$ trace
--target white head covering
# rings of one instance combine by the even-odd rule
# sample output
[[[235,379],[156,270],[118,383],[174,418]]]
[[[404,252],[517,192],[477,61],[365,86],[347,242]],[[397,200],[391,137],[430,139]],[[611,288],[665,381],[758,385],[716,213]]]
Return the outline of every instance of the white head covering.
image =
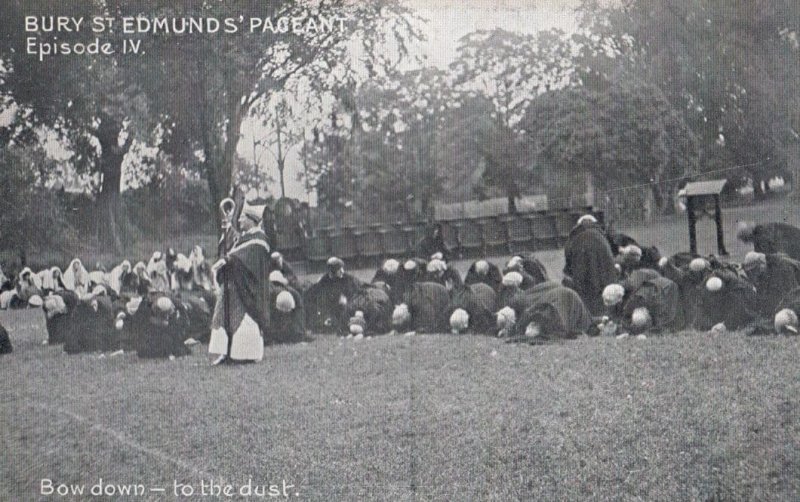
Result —
[[[593,223],[597,223],[597,220],[593,215],[588,214],[581,216],[577,221],[577,225],[581,225],[581,224],[589,222]]]
[[[523,281],[523,276],[518,272],[513,271],[507,273],[503,276],[502,283],[505,286],[513,286],[520,287]]]
[[[409,259],[404,264],[404,269],[407,271],[411,271],[416,269],[417,265],[416,261]]]
[[[64,314],[68,311],[65,303],[61,295],[49,295],[43,299],[43,307],[47,318],[51,318],[59,314]]]
[[[435,252],[435,253],[431,255],[430,259],[433,261],[434,260],[444,260],[444,257],[442,252]]]
[[[395,274],[398,270],[400,265],[398,261],[391,258],[386,260],[383,264],[382,269],[385,273],[391,275]]]
[[[193,263],[187,256],[181,253],[177,253],[174,265],[175,269],[179,270],[185,273],[191,272]]]
[[[487,261],[485,260],[479,260],[475,262],[475,269],[476,273],[483,275],[484,275],[488,274],[489,270],[489,265]]]
[[[265,205],[257,205],[251,204],[245,201],[245,202],[242,208],[241,214],[246,216],[258,225],[262,220],[263,212],[264,214]]]
[[[81,262],[77,257],[70,264],[63,274],[63,281],[66,289],[76,292],[78,295],[85,294],[89,279],[89,275]]]
[[[132,269],[129,260],[125,260],[113,268],[109,274],[108,280],[108,284],[111,289],[113,289],[118,295],[121,291],[122,283],[122,276],[126,269],[129,273]]]
[[[774,325],[776,332],[781,333],[785,330],[798,335],[798,315],[792,310],[787,308],[779,311],[775,316]]]
[[[536,321],[528,323],[526,327],[525,332],[525,337],[535,337],[541,335],[541,327]]]
[[[44,269],[37,274],[38,280],[41,285],[42,289],[49,290],[56,290],[56,282],[53,276],[52,269]]]
[[[514,310],[510,307],[506,306],[496,313],[496,324],[498,329],[510,329],[516,322],[516,314]]]
[[[392,326],[400,326],[408,322],[411,317],[410,312],[408,307],[406,303],[401,303],[394,308],[392,315]]]
[[[97,285],[107,285],[107,278],[106,273],[99,270],[96,270],[89,273],[89,280]]]
[[[610,284],[603,289],[602,295],[603,301],[606,306],[611,307],[619,304],[622,300],[625,294],[625,290],[623,286],[615,283],[616,284]]]
[[[429,273],[444,273],[447,269],[447,265],[443,260],[437,259],[433,259],[428,263],[426,268]]]
[[[751,251],[746,254],[743,262],[743,266],[748,267],[756,265],[766,266],[766,255],[763,253]]]
[[[641,248],[635,245],[631,244],[620,249],[620,252],[625,255],[633,257],[640,260],[642,256],[642,252]]]
[[[464,309],[458,308],[451,315],[449,321],[453,333],[457,334],[461,332],[466,330],[469,324],[469,314]]]
[[[663,268],[667,266],[669,262],[669,259],[666,257],[661,257],[658,263],[658,267],[663,269]]]
[[[523,261],[522,257],[518,256],[514,256],[508,260],[506,267],[508,269],[519,269],[523,267]]]
[[[631,322],[633,327],[641,329],[646,328],[650,326],[652,322],[652,318],[647,308],[645,307],[639,307],[633,310]]]
[[[293,311],[295,309],[296,305],[293,295],[287,291],[281,291],[276,298],[276,308],[280,311],[286,313]]]
[[[689,265],[689,269],[694,272],[700,272],[709,268],[710,266],[709,262],[703,258],[696,258],[691,261]]]
[[[154,305],[154,309],[159,312],[165,314],[170,313],[175,310],[175,305],[170,298],[165,296],[160,296],[156,301]]]
[[[707,280],[706,285],[706,289],[710,292],[717,292],[721,290],[723,286],[723,281],[718,277],[712,277]]]
[[[281,284],[285,286],[288,286],[288,281],[284,275],[280,270],[273,270],[269,275],[269,282]]]

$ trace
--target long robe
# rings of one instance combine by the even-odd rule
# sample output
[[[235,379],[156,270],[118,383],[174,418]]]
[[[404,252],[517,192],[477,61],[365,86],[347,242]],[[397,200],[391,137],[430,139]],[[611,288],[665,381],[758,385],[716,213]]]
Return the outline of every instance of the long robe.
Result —
[[[171,356],[178,357],[191,353],[188,347],[183,343],[187,338],[190,321],[187,311],[180,302],[179,298],[168,293],[152,293],[143,299],[136,313],[126,320],[127,336],[131,339],[133,348],[140,358],[167,358]],[[167,297],[174,303],[175,309],[170,315],[166,316],[155,311],[154,306],[160,297]]]
[[[264,351],[263,335],[268,328],[270,316],[269,299],[269,264],[270,254],[265,235],[260,228],[254,228],[241,235],[237,243],[226,255],[226,263],[218,270],[218,281],[221,286],[221,297],[217,302],[213,318],[209,348],[209,353],[226,355],[233,360],[262,360]]]
[[[544,288],[532,295],[532,305],[525,310],[514,327],[514,339],[528,341],[534,343],[563,338],[573,338],[582,333],[586,332],[592,325],[592,316],[579,295],[572,289],[557,285],[554,287]],[[525,335],[526,328],[532,322],[536,322],[540,329],[540,335],[530,340]]]
[[[448,309],[450,302],[450,297],[446,288],[440,284],[428,282],[420,282],[414,284],[407,294],[406,301],[411,317],[411,322],[414,329],[419,332],[434,333],[440,333],[449,332],[449,314]]]
[[[348,305],[348,316],[352,317],[356,311],[362,311],[365,319],[365,335],[374,335],[387,333],[390,329],[391,317],[394,304],[390,296],[390,291],[385,287],[373,284],[363,285],[356,293]]]
[[[312,309],[310,313],[309,324],[314,329],[321,329],[342,334],[347,331],[349,318],[347,314],[347,309],[341,305],[340,301],[343,296],[348,303],[363,284],[360,280],[345,272],[341,278],[326,273],[308,290],[305,296],[307,310]]]
[[[584,223],[575,227],[571,232],[565,247],[565,262],[564,273],[570,280],[570,284],[581,297],[589,311],[596,315],[603,312],[602,292],[605,286],[616,281],[617,273],[612,252],[601,226],[594,223]]]
[[[493,331],[495,326],[494,307],[496,300],[496,291],[488,285],[483,283],[475,283],[477,284],[467,285],[453,291],[450,312],[460,308],[466,311],[469,316],[469,330],[474,333],[489,334]]]
[[[72,291],[65,290],[52,294],[45,298],[42,307],[45,313],[46,325],[49,345],[63,344],[68,337],[73,324],[71,316],[78,302],[78,295]]]
[[[733,330],[745,328],[749,324],[758,320],[759,316],[756,306],[756,295],[755,286],[728,270],[713,271],[712,276],[719,277],[723,282],[722,290],[715,292],[708,292],[703,284],[699,286],[699,297],[698,314],[695,320],[695,328],[702,330],[708,329],[718,323],[724,323],[727,328]]]
[[[776,311],[777,306],[786,294],[800,286],[800,262],[782,254],[766,254],[766,270],[752,279],[757,291],[757,307],[760,314],[764,316],[772,316]]]
[[[270,330],[265,339],[266,344],[277,343],[294,343],[303,341],[307,337],[306,326],[306,316],[303,299],[299,292],[292,287],[273,283],[270,292],[270,303],[271,309]],[[295,308],[289,312],[284,312],[276,308],[276,301],[279,294],[284,291],[289,292],[293,297],[295,304]]]
[[[382,268],[378,268],[375,273],[371,281],[371,284],[384,283],[388,288],[388,294],[391,300],[394,305],[401,303],[403,296],[403,289],[400,284],[401,278],[400,269],[399,269],[393,273],[388,273]]]
[[[13,352],[13,347],[11,342],[10,337],[5,327],[0,324],[0,355],[4,354],[8,354]]]
[[[70,328],[67,332],[64,342],[64,351],[69,354],[88,352],[115,350],[114,316],[111,301],[106,295],[98,298],[89,298],[79,300],[70,314]],[[92,307],[94,301],[97,305],[97,311]]]
[[[641,307],[647,308],[652,320],[651,330],[655,331],[668,330],[680,330],[685,328],[686,322],[680,297],[680,289],[676,283],[664,277],[656,276],[641,283],[628,297],[624,305],[622,326],[633,329],[630,325],[631,316],[634,310]]]

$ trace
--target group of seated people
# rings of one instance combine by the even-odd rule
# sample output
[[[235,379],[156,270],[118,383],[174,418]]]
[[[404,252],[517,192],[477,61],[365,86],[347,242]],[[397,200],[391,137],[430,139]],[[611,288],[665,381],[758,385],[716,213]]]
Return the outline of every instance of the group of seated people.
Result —
[[[573,338],[581,334],[613,336],[641,335],[660,331],[746,329],[753,333],[797,333],[800,304],[800,262],[782,251],[759,244],[739,263],[684,253],[662,258],[655,247],[643,247],[624,234],[608,234],[592,215],[582,217],[572,231],[565,246],[564,280],[555,282],[533,252],[512,256],[502,268],[484,258],[474,261],[463,278],[447,259],[446,249],[425,257],[385,260],[367,283],[346,272],[343,260],[332,256],[326,263],[326,271],[316,282],[301,281],[279,251],[270,256],[270,328],[264,339],[266,344],[299,342],[308,339],[308,333],[330,333],[359,338],[394,332],[481,334],[532,343]],[[41,307],[45,313],[49,344],[62,344],[66,353],[134,351],[141,357],[177,357],[189,353],[192,342],[208,342],[210,322],[219,291],[214,274],[199,245],[187,254],[154,252],[147,264],[124,261],[107,273],[101,269],[88,273],[77,258],[63,272],[55,267],[36,273],[24,268],[11,288],[7,283],[0,302],[3,309],[19,306]],[[0,326],[0,352],[12,350],[6,333]]]

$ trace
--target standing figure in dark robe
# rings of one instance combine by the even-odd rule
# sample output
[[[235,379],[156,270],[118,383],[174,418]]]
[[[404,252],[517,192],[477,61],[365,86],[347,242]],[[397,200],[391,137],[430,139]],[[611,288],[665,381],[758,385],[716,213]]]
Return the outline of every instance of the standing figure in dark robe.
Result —
[[[406,295],[405,302],[395,307],[392,316],[392,328],[398,331],[407,331],[412,330],[422,333],[443,333],[449,331],[449,312],[450,296],[445,286],[437,283],[427,282],[418,282],[413,285]]]
[[[270,255],[270,272],[275,271],[280,271],[283,276],[288,282],[289,286],[298,291],[301,289],[300,281],[289,263],[285,259],[282,253],[275,251]]]
[[[293,343],[300,342],[306,339],[306,316],[303,299],[299,292],[293,288],[288,280],[280,270],[273,270],[270,274],[270,282],[271,327],[269,335],[265,339],[266,344],[281,343]]]
[[[772,317],[784,296],[789,292],[800,286],[800,262],[791,258],[784,254],[767,254],[756,252],[749,252],[745,257],[743,265],[745,273],[756,288],[756,306],[761,316]]]
[[[416,247],[416,256],[427,259],[437,253],[441,253],[441,256],[444,261],[449,261],[451,256],[451,252],[445,243],[442,230],[443,228],[441,223],[434,222],[427,227],[426,234]]]
[[[784,253],[796,260],[800,260],[800,229],[790,224],[779,222],[766,223],[754,225],[755,224],[742,222],[739,226],[737,236],[744,242],[753,244],[754,251],[759,253],[770,254]]]
[[[245,203],[238,221],[241,234],[232,248],[212,268],[215,272],[217,284],[221,287],[212,321],[209,352],[220,356],[215,360],[215,364],[226,362],[260,361],[263,357],[264,349],[263,337],[269,327],[270,312],[269,271],[270,249],[263,231],[259,225],[263,209]]]
[[[462,310],[467,314],[466,323],[462,322],[455,326],[453,321],[461,321],[457,316],[455,320],[451,314],[450,323],[451,330],[460,333],[467,330],[477,334],[488,334],[492,332],[495,324],[494,308],[497,296],[495,290],[486,284],[480,282],[469,285],[464,285],[452,291],[451,312]]]
[[[13,352],[13,348],[10,337],[5,327],[0,323],[0,355],[5,354],[9,354]]]
[[[480,283],[486,284],[493,288],[495,291],[499,291],[502,283],[502,274],[498,266],[486,260],[481,259],[474,262],[467,271],[464,281],[464,285],[470,285]]]
[[[526,308],[515,325],[510,341],[519,341],[529,343],[541,343],[558,339],[572,339],[588,331],[592,324],[592,316],[579,295],[574,290],[556,284],[554,287],[542,288],[536,294],[532,295],[531,306]]]
[[[590,214],[580,218],[577,225],[572,229],[565,246],[565,260],[564,275],[568,278],[565,283],[574,289],[580,295],[590,312],[598,316],[604,309],[601,295],[605,286],[616,281],[618,276],[613,254],[600,224]]]

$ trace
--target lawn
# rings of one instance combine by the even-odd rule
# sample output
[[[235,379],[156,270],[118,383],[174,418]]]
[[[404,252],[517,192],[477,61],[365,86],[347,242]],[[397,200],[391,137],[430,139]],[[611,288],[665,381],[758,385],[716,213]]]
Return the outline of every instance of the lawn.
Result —
[[[1,439],[0,500],[81,500],[89,497],[40,496],[43,478],[89,490],[100,480],[117,485],[142,484],[144,494],[135,500],[172,500],[175,481],[195,490],[186,500],[218,500],[225,497],[201,497],[202,481],[234,486],[271,484],[298,500],[575,500],[589,498],[635,500],[795,500],[800,498],[800,337],[747,337],[740,333],[681,333],[638,339],[588,338],[545,346],[511,345],[489,337],[444,335],[386,336],[356,341],[321,335],[308,344],[269,348],[260,364],[212,368],[202,346],[195,346],[193,355],[173,361],[144,361],[131,354],[101,358],[96,355],[66,356],[59,348],[40,345],[46,335],[41,311],[0,311],[0,322],[9,329],[16,352],[0,358]],[[686,247],[684,219],[625,231],[670,253]],[[727,244],[735,257],[747,251],[733,236],[736,220],[755,213],[752,207],[726,210]],[[796,209],[781,205],[746,219],[798,222]],[[559,251],[539,255],[555,278],[564,262]],[[456,263],[463,272],[468,261]]]

